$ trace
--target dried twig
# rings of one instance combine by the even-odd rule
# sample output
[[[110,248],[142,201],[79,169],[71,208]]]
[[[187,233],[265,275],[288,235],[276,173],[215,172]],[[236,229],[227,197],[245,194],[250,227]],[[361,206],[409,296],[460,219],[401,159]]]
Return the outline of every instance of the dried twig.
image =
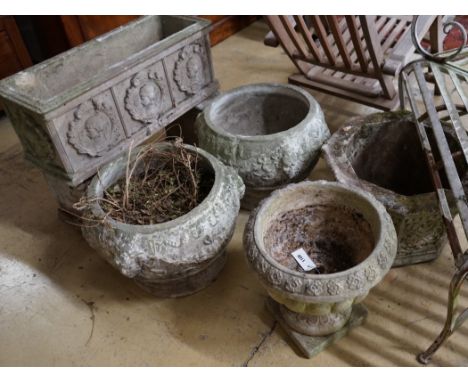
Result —
[[[131,160],[132,146],[129,150],[124,177],[104,191],[102,198],[91,200],[84,200],[81,204],[81,208],[87,204],[98,201],[108,216],[115,220],[130,224],[154,224],[172,220],[187,213],[199,204],[206,196],[213,185],[214,175],[206,166],[200,166],[197,152],[193,153],[186,149],[179,138],[174,141],[171,150],[159,150],[153,146],[149,146],[140,150]]]

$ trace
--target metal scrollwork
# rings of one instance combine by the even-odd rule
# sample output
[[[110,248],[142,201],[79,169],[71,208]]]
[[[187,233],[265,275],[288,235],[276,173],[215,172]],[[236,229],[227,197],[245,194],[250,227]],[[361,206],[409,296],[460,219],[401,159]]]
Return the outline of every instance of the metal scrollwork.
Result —
[[[417,29],[417,23],[419,16],[413,16],[411,28],[411,32],[412,40],[417,52],[419,53],[425,58],[432,61],[442,63],[447,61],[452,60],[460,53],[467,43],[467,33],[462,24],[455,21],[444,23],[443,27],[443,31],[446,35],[454,28],[459,29],[462,35],[463,40],[461,45],[452,53],[443,55],[430,53],[423,48],[420,42],[417,37],[416,33]]]

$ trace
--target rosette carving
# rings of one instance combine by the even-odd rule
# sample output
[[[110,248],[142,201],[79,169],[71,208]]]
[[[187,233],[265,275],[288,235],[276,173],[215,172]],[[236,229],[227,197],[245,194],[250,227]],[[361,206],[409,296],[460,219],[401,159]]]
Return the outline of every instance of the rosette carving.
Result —
[[[374,267],[372,266],[371,266],[365,269],[365,276],[367,280],[367,281],[372,282],[377,278],[377,273]]]
[[[348,288],[352,290],[358,290],[362,288],[364,286],[365,282],[363,274],[359,272],[354,273],[348,276],[346,281],[347,285]],[[368,269],[370,268],[366,268],[366,272]]]
[[[322,282],[318,280],[314,280],[314,281],[309,282],[306,287],[306,293],[310,295],[315,296],[320,295],[323,291],[323,286]]]
[[[339,284],[336,282],[332,280],[329,280],[327,284],[327,290],[328,294],[332,295],[336,295],[340,292],[341,288]]]

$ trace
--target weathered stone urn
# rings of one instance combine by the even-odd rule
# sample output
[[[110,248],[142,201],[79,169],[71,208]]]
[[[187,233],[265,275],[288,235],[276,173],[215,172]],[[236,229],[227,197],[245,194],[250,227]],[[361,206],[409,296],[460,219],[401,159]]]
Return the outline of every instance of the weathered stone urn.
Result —
[[[396,254],[397,246],[395,229],[390,217],[383,206],[370,194],[352,186],[345,186],[336,182],[318,181],[306,181],[289,185],[272,193],[251,214],[244,233],[244,244],[248,261],[273,300],[280,304],[281,317],[293,331],[310,336],[330,336],[345,326],[350,318],[353,306],[361,301],[389,270]],[[316,270],[304,272],[290,253],[302,247],[317,266]]]
[[[411,114],[407,112],[388,112],[374,114],[353,120],[333,134],[323,149],[324,156],[338,181],[348,186],[354,185],[373,194],[386,208],[392,217],[398,236],[398,252],[393,266],[412,264],[435,259],[439,254],[446,237],[437,199],[431,180],[426,161]],[[456,139],[451,137],[451,132],[446,128],[446,133],[449,144],[456,144]],[[455,161],[460,172],[466,170],[459,158]],[[448,201],[455,207],[454,200]],[[445,184],[447,179],[442,179]]]
[[[145,16],[5,79],[0,82],[0,100],[23,146],[26,158],[46,172],[49,184],[58,185],[60,194],[58,200],[63,209],[70,209],[66,201],[82,190],[84,182],[94,175],[99,167],[114,159],[127,150],[131,143],[134,147],[143,142],[150,136],[160,132],[171,122],[217,92],[218,84],[214,77],[211,60],[209,38],[209,21],[193,17],[176,16]]]
[[[242,196],[244,192],[244,186],[241,179],[234,170],[224,165],[211,155],[203,150],[186,145],[187,149],[192,152],[198,152],[200,164],[213,173],[214,183],[210,192],[201,203],[188,213],[173,220],[164,223],[151,225],[132,225],[116,221],[107,217],[96,198],[101,198],[105,189],[116,183],[125,173],[127,156],[123,156],[100,169],[99,176],[95,176],[88,188],[87,195],[92,202],[86,214],[87,218],[96,221],[82,227],[82,232],[87,242],[103,256],[107,261],[124,275],[134,279],[138,285],[158,297],[179,297],[194,293],[208,286],[217,276],[226,261],[225,249],[233,234]],[[158,143],[154,146],[159,150],[172,150],[173,146],[163,143]],[[139,150],[134,150],[133,159]]]
[[[276,189],[288,183],[301,180],[307,176],[318,160],[321,146],[330,134],[320,107],[314,98],[304,90],[295,86],[279,84],[255,84],[240,87],[224,93],[213,100],[198,117],[196,123],[198,134],[199,145],[228,165],[236,169],[246,185],[246,194],[242,202],[242,208],[250,209],[257,205],[260,200]]]

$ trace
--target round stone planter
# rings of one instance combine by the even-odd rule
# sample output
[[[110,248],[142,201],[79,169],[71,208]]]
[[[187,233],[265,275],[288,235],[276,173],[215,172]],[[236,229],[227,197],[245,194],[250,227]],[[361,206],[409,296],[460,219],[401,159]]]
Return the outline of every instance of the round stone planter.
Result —
[[[322,148],[325,159],[339,182],[348,185],[354,185],[373,194],[386,208],[393,220],[398,236],[398,252],[393,266],[412,264],[435,259],[439,254],[446,237],[437,199],[431,180],[426,161],[411,114],[406,112],[375,113],[365,117],[355,119],[337,131]],[[449,144],[455,144],[455,140],[447,128],[446,133]],[[456,162],[460,172],[466,171],[458,158]],[[449,201],[454,208],[454,201]]]
[[[107,217],[98,202],[93,202],[86,213],[88,217],[100,222],[82,226],[82,232],[88,243],[125,276],[132,278],[143,288],[158,297],[178,297],[194,293],[206,287],[215,279],[225,263],[226,258],[225,249],[233,234],[242,196],[244,192],[244,186],[241,179],[234,170],[224,165],[210,154],[200,149],[186,145],[187,150],[198,153],[203,165],[214,174],[214,183],[207,197],[196,207],[187,214],[165,223],[150,225],[134,225],[122,223]],[[102,197],[104,190],[113,184],[125,174],[127,159],[125,155],[103,167],[88,188],[87,195],[90,201]],[[171,150],[172,146],[166,143],[157,143],[156,147],[161,150]],[[136,149],[132,158],[138,153]]]
[[[389,270],[396,254],[397,245],[395,230],[390,217],[383,206],[370,194],[355,187],[347,187],[335,182],[317,181],[307,181],[287,186],[274,192],[252,212],[244,232],[244,244],[248,261],[273,299],[280,304],[280,311],[287,325],[297,332],[313,336],[325,336],[340,330],[349,320],[353,305],[361,301],[372,287],[376,285]],[[302,247],[316,263],[320,273],[302,271],[290,253]],[[330,273],[323,273],[332,269],[336,270]]]
[[[274,190],[286,184],[300,180],[306,177],[318,160],[321,146],[330,134],[319,105],[311,95],[299,87],[279,84],[255,84],[237,88],[222,94],[213,100],[198,117],[196,123],[200,147],[213,154],[224,163],[236,169],[246,185],[246,193],[242,202],[242,208],[251,209]]]

